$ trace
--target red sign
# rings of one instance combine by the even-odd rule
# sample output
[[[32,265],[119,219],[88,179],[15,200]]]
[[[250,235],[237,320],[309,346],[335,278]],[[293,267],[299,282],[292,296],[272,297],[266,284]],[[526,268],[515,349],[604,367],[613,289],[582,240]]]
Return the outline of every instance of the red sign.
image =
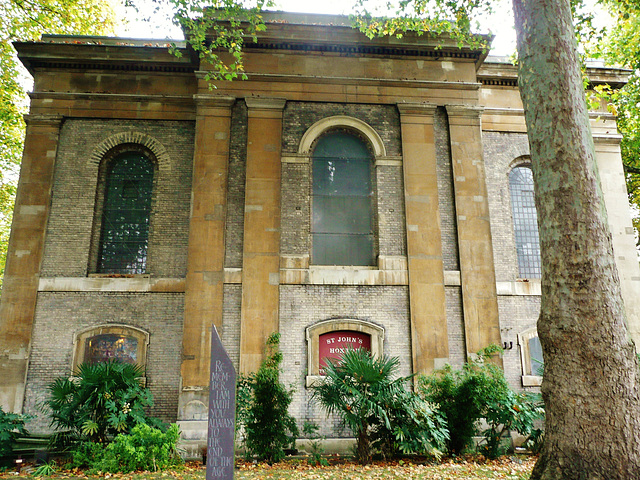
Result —
[[[352,331],[334,331],[323,334],[319,336],[319,364],[320,374],[324,374],[324,369],[327,364],[327,358],[338,362],[346,349],[350,348],[354,349],[363,348],[369,352],[371,349],[371,338],[369,334]]]

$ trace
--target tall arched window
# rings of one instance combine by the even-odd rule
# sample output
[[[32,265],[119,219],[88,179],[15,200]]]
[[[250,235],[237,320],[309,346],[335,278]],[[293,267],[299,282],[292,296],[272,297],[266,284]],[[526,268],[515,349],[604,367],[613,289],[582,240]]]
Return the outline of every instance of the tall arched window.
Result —
[[[358,136],[345,131],[331,131],[320,138],[315,146],[312,157],[313,164],[312,213],[312,262],[317,265],[375,265],[374,239],[372,155],[367,146]]]
[[[520,278],[541,278],[541,268],[540,245],[537,220],[537,215],[534,196],[534,187],[532,169],[528,166],[517,166],[510,171],[509,178],[509,183],[515,235],[519,273]]]
[[[141,274],[146,272],[146,268],[154,167],[152,161],[140,152],[124,152],[116,157],[107,165],[107,170],[97,268],[98,273],[119,274]]]

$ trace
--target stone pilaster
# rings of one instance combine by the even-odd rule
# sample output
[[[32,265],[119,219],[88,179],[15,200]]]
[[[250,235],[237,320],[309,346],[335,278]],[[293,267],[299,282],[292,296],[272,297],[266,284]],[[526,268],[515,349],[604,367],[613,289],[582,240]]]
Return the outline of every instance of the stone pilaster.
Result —
[[[262,361],[266,338],[272,333],[278,331],[279,321],[280,199],[282,117],[285,103],[284,99],[254,98],[247,98],[248,114],[248,134],[245,201],[242,300],[240,344],[240,372],[245,373],[256,371]]]
[[[595,133],[594,138],[597,165],[603,194],[612,241],[625,307],[628,332],[638,349],[640,345],[640,271],[635,242],[635,232],[631,222],[631,211],[626,190],[622,188],[625,176],[621,159],[620,142],[622,138],[619,134],[599,134]]]
[[[3,333],[0,339],[0,404],[5,411],[22,412],[24,392],[43,250],[51,199],[53,176],[62,116],[52,115],[26,115],[27,125],[21,172],[16,198],[11,234],[8,248],[0,308],[0,329]]]
[[[435,106],[422,104],[398,104],[401,122],[407,242],[413,368],[414,373],[429,373],[435,369],[443,366],[448,360],[449,355],[440,220],[436,166],[436,153],[434,127]]]
[[[485,172],[482,146],[481,117],[482,109],[470,106],[447,106],[450,134],[452,163],[460,265],[466,350],[468,358],[482,348],[492,344],[500,345],[501,341],[493,253]]]
[[[195,96],[196,106],[196,133],[193,166],[192,198],[189,236],[184,319],[182,375],[182,390],[202,390],[209,385],[209,372],[211,325],[215,324],[218,331],[222,331],[223,286],[224,272],[224,243],[231,109],[235,99],[231,97],[218,97],[211,95],[204,94]]]

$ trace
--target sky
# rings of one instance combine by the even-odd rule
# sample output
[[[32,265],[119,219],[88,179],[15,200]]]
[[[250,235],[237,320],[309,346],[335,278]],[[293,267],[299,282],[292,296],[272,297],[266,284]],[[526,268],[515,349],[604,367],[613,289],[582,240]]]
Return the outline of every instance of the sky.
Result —
[[[513,26],[513,18],[510,0],[500,0],[495,9],[496,11],[492,17],[483,21],[481,33],[490,33],[495,34],[490,55],[507,56],[515,53],[515,32]],[[178,28],[172,25],[161,15],[156,16],[151,22],[141,22],[134,15],[130,15],[129,24],[123,27],[116,33],[120,36],[138,38],[182,39],[182,33]],[[290,12],[335,14],[348,15],[352,2],[343,0],[277,0],[275,9]]]

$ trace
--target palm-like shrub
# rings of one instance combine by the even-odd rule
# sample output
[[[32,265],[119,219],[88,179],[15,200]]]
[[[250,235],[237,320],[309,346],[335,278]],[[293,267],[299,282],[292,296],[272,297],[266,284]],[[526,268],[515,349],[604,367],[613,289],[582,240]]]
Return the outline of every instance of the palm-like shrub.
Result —
[[[437,454],[447,436],[447,431],[441,418],[429,405],[409,390],[407,384],[410,377],[393,378],[399,366],[399,359],[395,357],[376,358],[364,349],[347,349],[338,363],[329,362],[326,368],[324,381],[314,387],[313,396],[328,413],[339,415],[352,430],[356,438],[356,460],[362,464],[370,463],[374,449],[387,454],[393,454],[400,450],[407,453],[412,452]]]
[[[48,386],[49,397],[45,402],[51,417],[50,425],[59,431],[53,438],[58,444],[78,440],[86,440],[103,443],[118,433],[128,433],[137,423],[160,423],[146,415],[145,410],[153,404],[151,393],[141,385],[140,380],[144,373],[140,367],[134,365],[114,362],[80,365],[73,378],[59,377]]]

